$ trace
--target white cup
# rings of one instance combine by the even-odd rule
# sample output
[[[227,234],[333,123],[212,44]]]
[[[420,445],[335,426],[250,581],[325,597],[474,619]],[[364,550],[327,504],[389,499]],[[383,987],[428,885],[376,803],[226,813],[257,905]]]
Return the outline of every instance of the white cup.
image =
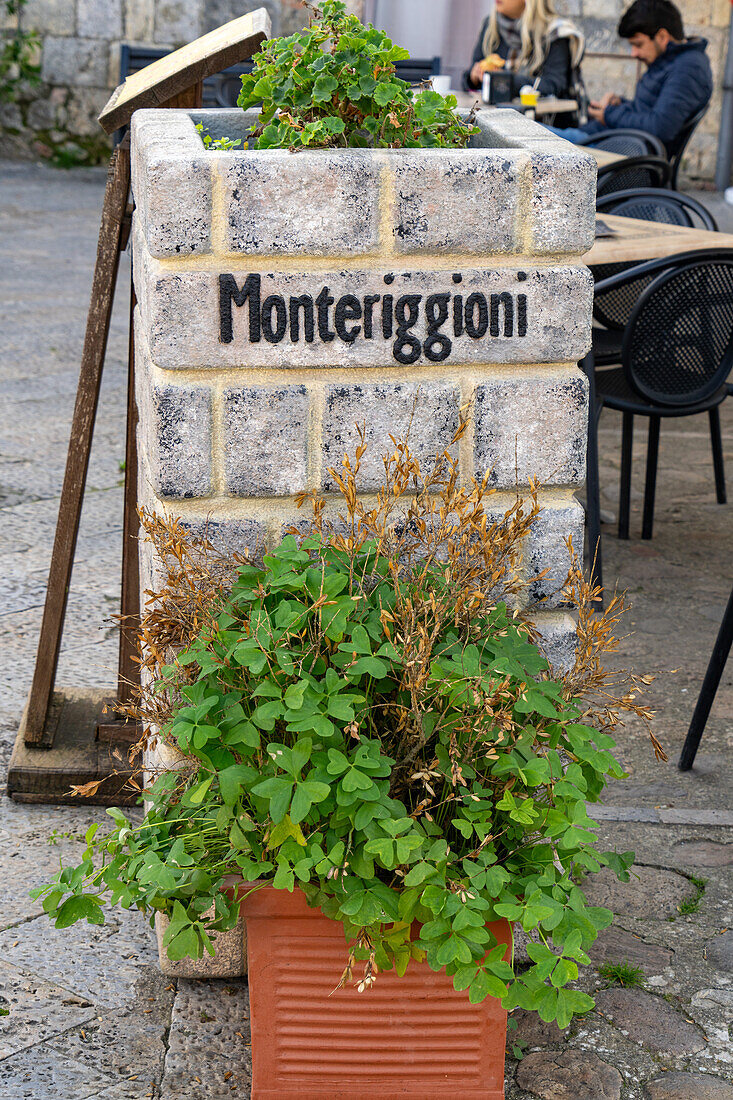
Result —
[[[444,96],[450,94],[451,78],[450,74],[440,74],[438,75],[433,75],[431,79],[433,90]]]

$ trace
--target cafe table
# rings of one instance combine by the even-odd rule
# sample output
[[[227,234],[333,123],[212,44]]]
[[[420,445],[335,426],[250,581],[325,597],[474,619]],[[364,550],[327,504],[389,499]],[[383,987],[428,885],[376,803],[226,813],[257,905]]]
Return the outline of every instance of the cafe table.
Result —
[[[597,233],[600,221],[614,235],[597,237],[591,249],[583,258],[588,266],[620,263],[637,263],[701,249],[720,249],[733,248],[733,234],[624,217],[603,212],[597,220]],[[590,507],[588,514],[588,544],[591,549],[591,571],[595,583],[602,585],[602,571],[598,498],[599,488],[597,426],[596,417],[590,415],[588,426],[587,470],[588,500],[595,499],[595,507]],[[590,385],[589,401],[591,410],[596,406],[593,358],[590,352],[580,365],[588,376]]]
[[[625,155],[613,151],[592,146],[582,146],[582,149],[593,156],[599,168],[628,159]]]
[[[666,256],[707,248],[733,248],[733,234],[624,217],[603,212],[597,219],[611,230],[614,236],[598,236],[591,249],[584,257],[584,262],[588,265],[624,262],[640,262]]]
[[[496,105],[502,108],[512,108],[523,113],[530,110],[535,112],[537,118],[552,114],[570,113],[576,111],[578,107],[577,101],[573,99],[561,99],[554,97],[545,97],[539,99],[535,107],[528,107],[522,104],[518,98],[506,104]],[[450,93],[456,96],[458,108],[470,108],[476,106],[480,108],[490,106],[482,102],[479,90],[469,93],[454,90]]]

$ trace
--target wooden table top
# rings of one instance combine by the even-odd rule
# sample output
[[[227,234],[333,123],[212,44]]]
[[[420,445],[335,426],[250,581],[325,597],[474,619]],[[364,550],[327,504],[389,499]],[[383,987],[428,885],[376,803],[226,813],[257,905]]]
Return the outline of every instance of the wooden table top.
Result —
[[[560,99],[552,97],[539,98],[536,108],[524,108],[518,99],[513,100],[510,105],[512,109],[521,110],[534,109],[537,117],[550,114],[574,112],[578,106],[577,101],[569,99]],[[450,94],[455,95],[458,102],[458,106],[462,108],[470,108],[476,105],[481,108],[491,106],[482,102],[480,90],[472,92],[454,91]]]
[[[581,148],[593,156],[599,168],[614,163],[627,159],[625,155],[598,148],[591,146],[582,146]]]
[[[733,248],[733,234],[698,229],[623,217],[602,212],[598,216],[614,232],[615,236],[596,240],[592,248],[584,257],[584,262],[589,265],[622,262],[637,262],[705,248]]]

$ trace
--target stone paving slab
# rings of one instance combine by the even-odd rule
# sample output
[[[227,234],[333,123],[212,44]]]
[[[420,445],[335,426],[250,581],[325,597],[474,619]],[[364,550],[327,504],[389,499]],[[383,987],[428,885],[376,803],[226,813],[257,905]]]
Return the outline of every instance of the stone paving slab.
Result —
[[[663,424],[654,540],[639,540],[646,431],[639,424],[634,443],[631,540],[620,544],[608,524],[603,531],[606,578],[628,588],[634,605],[618,661],[639,671],[670,670],[650,690],[659,712],[656,732],[669,751],[669,764],[656,763],[643,730],[632,722],[620,737],[620,753],[629,776],[612,787],[603,806],[591,808],[607,845],[637,851],[639,877],[623,888],[603,880],[589,887],[598,897],[613,898],[618,920],[599,940],[579,985],[599,998],[599,1009],[562,1032],[534,1016],[516,1013],[524,1059],[507,1058],[507,1100],[733,1100],[733,917],[731,748],[733,729],[733,662],[728,664],[693,773],[681,775],[675,765],[731,584],[731,508],[715,504],[707,423],[704,416]],[[114,912],[105,926],[55,932],[26,892],[55,872],[59,858],[79,858],[86,826],[103,813],[97,808],[27,806],[0,799],[0,995],[11,1002],[11,1017],[0,1017],[0,1100],[226,1100],[249,1095],[250,1056],[247,984],[237,981],[214,983],[166,979],[157,970],[153,932],[139,914]],[[0,376],[5,408],[0,428],[0,763],[8,759],[32,673],[91,277],[105,173],[94,171],[61,171],[0,161]],[[74,579],[69,603],[71,618],[62,650],[60,683],[113,686],[117,641],[108,621],[118,593],[127,311],[124,291],[114,314]],[[605,412],[600,427],[603,508],[617,509],[620,450],[620,418]],[[645,974],[639,988],[623,989],[601,978],[595,966],[626,960]],[[733,470],[733,402],[722,407],[724,449]],[[39,263],[54,295],[38,308]],[[124,290],[130,273],[123,258],[119,285]],[[696,905],[696,878],[707,880]],[[678,912],[687,900],[694,911]]]
[[[11,1013],[5,1021],[0,1038],[0,1061],[24,1049],[77,1025],[81,1025],[92,1019],[95,1009],[91,1001],[58,985],[42,981],[33,975],[28,975],[6,963],[0,963],[0,1005]]]

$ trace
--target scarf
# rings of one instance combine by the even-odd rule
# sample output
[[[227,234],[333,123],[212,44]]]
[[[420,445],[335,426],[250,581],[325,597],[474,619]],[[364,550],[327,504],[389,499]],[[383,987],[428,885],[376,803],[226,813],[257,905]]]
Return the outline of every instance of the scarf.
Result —
[[[521,32],[521,19],[512,20],[498,11],[496,15],[497,28],[501,38],[507,45],[511,54],[518,56],[521,52],[522,45]]]

